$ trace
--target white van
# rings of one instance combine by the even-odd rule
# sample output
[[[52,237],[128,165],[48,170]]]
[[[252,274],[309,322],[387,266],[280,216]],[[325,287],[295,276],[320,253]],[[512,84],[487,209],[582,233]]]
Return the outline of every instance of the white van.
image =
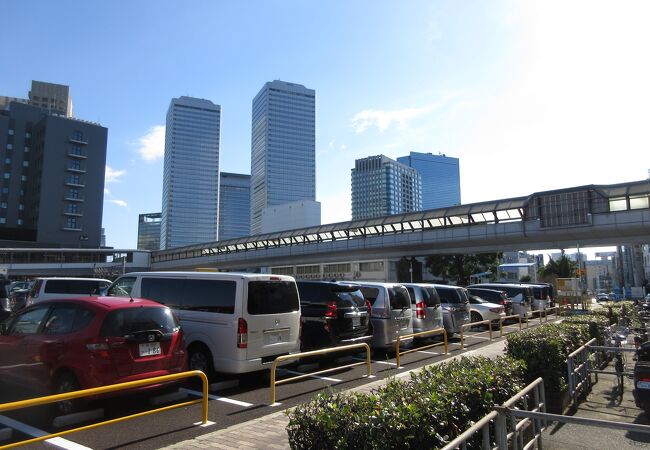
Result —
[[[111,280],[96,278],[49,277],[37,278],[30,290],[26,305],[28,306],[34,303],[57,298],[66,298],[85,297],[93,295],[98,295],[111,284]]]
[[[138,272],[122,275],[107,290],[108,296],[129,296],[151,299],[172,308],[179,317],[187,345],[190,370],[201,370],[208,374],[218,372],[239,374],[267,369],[277,356],[300,352],[300,311],[299,296],[294,278],[287,276],[239,273],[197,272]]]

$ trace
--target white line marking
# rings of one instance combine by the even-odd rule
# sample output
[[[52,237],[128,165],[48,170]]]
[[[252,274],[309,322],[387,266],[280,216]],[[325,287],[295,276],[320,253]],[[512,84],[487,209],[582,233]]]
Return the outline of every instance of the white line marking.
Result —
[[[442,355],[442,353],[433,352],[420,350],[421,351],[417,351],[417,353],[420,353],[432,355]]]
[[[338,382],[342,382],[342,380],[334,378],[324,377],[323,377],[316,375],[310,375],[310,377],[328,381]],[[297,375],[306,375],[306,374],[299,372],[286,369],[280,369],[284,372],[285,372]]]
[[[39,437],[48,435],[49,433],[5,416],[0,416],[0,422],[6,426],[14,429],[33,437]],[[45,440],[45,442],[58,447],[70,450],[92,450],[92,449],[60,437]]]
[[[224,397],[216,396],[217,395],[208,394],[208,397],[213,400],[225,402],[244,407],[250,407],[255,405],[248,403]],[[181,388],[183,391],[195,396],[202,397],[203,395],[202,393],[197,391],[191,390],[185,388]]]
[[[378,361],[372,360],[371,363],[385,364],[388,365],[396,366],[396,363],[389,362],[385,361]],[[361,358],[353,357],[353,359],[361,361],[366,361],[366,359],[365,358]]]
[[[206,423],[198,422],[194,423],[195,426],[204,427],[206,427],[217,424],[215,423],[217,422],[207,421]]]

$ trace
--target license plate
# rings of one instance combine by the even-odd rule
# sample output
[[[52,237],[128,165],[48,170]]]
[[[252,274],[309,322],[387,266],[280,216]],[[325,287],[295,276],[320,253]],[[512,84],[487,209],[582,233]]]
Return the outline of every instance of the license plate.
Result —
[[[359,327],[361,323],[360,318],[361,317],[353,317],[352,320],[352,326],[355,327]]]
[[[161,354],[161,348],[159,342],[154,342],[150,343],[143,343],[139,344],[139,353],[140,357],[145,356],[157,355]]]
[[[637,388],[640,389],[650,389],[650,382],[648,381],[638,381],[637,384]]]
[[[264,344],[267,345],[279,343],[283,342],[283,340],[287,341],[288,339],[288,334],[284,332],[280,331],[276,332],[266,332],[264,335]]]

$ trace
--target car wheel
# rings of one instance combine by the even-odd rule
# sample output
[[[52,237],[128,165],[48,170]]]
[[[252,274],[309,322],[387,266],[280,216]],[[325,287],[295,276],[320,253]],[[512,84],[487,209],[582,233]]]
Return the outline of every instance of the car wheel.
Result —
[[[211,353],[208,349],[201,345],[192,346],[188,351],[189,355],[188,362],[189,370],[199,370],[206,374],[209,379],[213,376],[214,370]]]
[[[80,385],[75,376],[70,373],[65,372],[57,376],[54,386],[54,393],[57,394],[65,393],[75,391],[80,389]],[[56,415],[67,415],[79,411],[84,405],[84,399],[79,398],[77,399],[71,399],[58,402],[54,405]]]
[[[475,322],[479,322],[483,320],[481,314],[475,311],[471,311],[470,316],[470,320],[472,323]],[[475,327],[479,327],[483,325],[478,325]]]

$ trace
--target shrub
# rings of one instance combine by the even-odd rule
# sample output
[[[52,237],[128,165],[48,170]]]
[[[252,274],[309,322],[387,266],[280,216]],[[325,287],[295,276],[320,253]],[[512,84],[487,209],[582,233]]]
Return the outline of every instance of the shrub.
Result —
[[[438,448],[461,433],[491,410],[494,404],[501,404],[523,388],[524,363],[505,357],[500,357],[494,360],[483,357],[461,358],[461,359],[426,368],[411,375],[410,381],[391,380],[384,386],[369,394],[353,393],[320,393],[313,400],[287,412],[290,420],[287,430],[291,447],[297,449],[324,449],[347,448],[363,449],[414,448]]]
[[[589,325],[585,324],[563,322],[558,324],[552,323],[544,324],[532,329],[508,335],[506,339],[506,354],[512,358],[522,360],[526,365],[525,382],[529,383],[541,376],[544,380],[545,387],[549,391],[562,391],[566,389],[566,379],[567,373],[566,362],[567,356],[589,340]]]
[[[589,333],[590,339],[596,338],[599,345],[604,345],[605,341],[605,330],[609,325],[609,321],[606,316],[599,314],[585,314],[587,315],[575,316],[570,316],[563,318],[563,323],[580,324],[587,324],[589,328]]]

